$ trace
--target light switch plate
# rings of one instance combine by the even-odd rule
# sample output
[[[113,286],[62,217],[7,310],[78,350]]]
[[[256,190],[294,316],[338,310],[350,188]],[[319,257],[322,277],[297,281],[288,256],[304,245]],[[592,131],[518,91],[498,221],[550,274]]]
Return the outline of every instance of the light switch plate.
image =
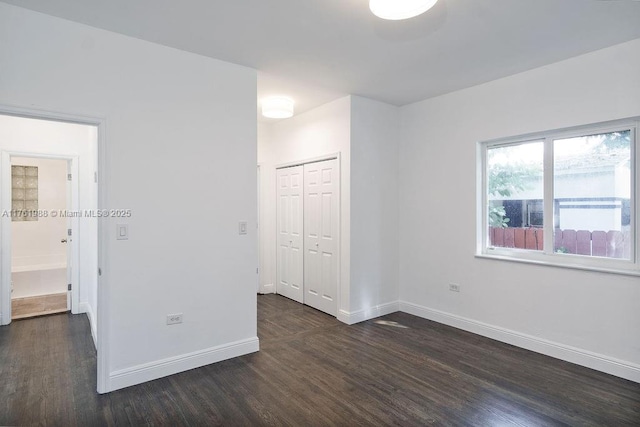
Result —
[[[245,221],[241,221],[243,222],[239,222],[239,234],[242,235],[246,235],[247,233],[247,222]]]
[[[117,236],[117,240],[128,240],[129,236],[128,229],[128,224],[117,224],[116,227]]]

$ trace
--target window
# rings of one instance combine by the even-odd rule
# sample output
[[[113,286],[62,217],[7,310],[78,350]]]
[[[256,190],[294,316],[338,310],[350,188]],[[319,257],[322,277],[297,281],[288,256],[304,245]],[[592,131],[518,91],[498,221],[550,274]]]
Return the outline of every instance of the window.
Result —
[[[482,189],[479,206],[479,255],[525,261],[639,274],[636,202],[638,187],[636,137],[637,120],[631,120],[543,133],[520,138],[480,143],[480,155],[482,166]]]
[[[11,169],[12,177],[12,221],[38,221],[38,167],[34,166],[27,166],[13,165]]]

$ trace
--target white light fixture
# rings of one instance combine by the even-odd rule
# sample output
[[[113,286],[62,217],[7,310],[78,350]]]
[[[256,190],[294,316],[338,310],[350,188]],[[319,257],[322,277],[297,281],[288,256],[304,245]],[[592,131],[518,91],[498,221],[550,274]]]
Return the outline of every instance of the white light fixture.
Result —
[[[375,15],[383,19],[392,20],[401,20],[411,18],[419,15],[430,9],[436,4],[438,0],[370,0],[369,5],[371,12]]]
[[[262,116],[269,118],[277,118],[279,119],[292,117],[294,112],[294,101],[289,98],[280,96],[274,96],[267,98],[263,99],[261,103],[262,107]]]

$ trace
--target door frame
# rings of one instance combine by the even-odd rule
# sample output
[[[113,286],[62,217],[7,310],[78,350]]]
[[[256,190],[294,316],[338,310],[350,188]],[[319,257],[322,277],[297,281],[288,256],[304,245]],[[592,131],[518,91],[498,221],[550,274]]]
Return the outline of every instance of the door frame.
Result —
[[[51,160],[63,160],[67,162],[67,170],[76,178],[71,180],[71,195],[71,205],[64,208],[75,212],[79,210],[79,203],[78,156],[71,154],[17,151],[9,150],[1,150],[1,165],[0,170],[2,174],[0,181],[2,185],[0,209],[4,212],[8,212],[12,210],[11,191],[11,159],[15,157]],[[2,276],[0,288],[2,293],[2,324],[7,325],[11,323],[11,314],[12,248],[12,224],[11,217],[3,217],[1,223],[2,247],[0,251]],[[71,281],[73,285],[71,291],[71,314],[79,314],[79,250],[78,217],[71,217],[69,222],[72,230],[71,242],[71,259],[67,259],[67,271],[72,265],[71,276]]]
[[[257,188],[257,210],[256,233],[256,237],[258,256],[258,265],[256,270],[257,278],[257,293],[261,293],[261,282],[260,278],[262,273],[261,270],[261,237],[260,239],[261,231],[260,202],[261,194],[261,164],[258,163],[256,168]]]
[[[338,211],[338,234],[337,239],[338,243],[337,272],[337,302],[336,313],[339,314],[342,306],[342,214],[342,197],[343,193],[342,182],[342,165],[340,152],[335,152],[324,155],[291,162],[282,163],[275,165],[274,174],[279,169],[297,166],[304,166],[305,164],[316,163],[328,160],[337,160],[338,169],[339,189],[340,193]],[[274,237],[273,247],[276,252],[275,274],[277,278],[277,271],[278,265],[277,258],[278,254],[277,239],[277,206],[278,202],[277,197],[277,179],[275,179],[274,208],[275,223],[273,223],[274,229]],[[277,282],[276,278],[274,286],[274,292],[278,295]],[[303,282],[303,296],[304,294],[304,280]]]
[[[105,117],[91,116],[73,113],[61,112],[4,104],[0,104],[0,114],[34,119],[47,120],[95,126],[97,130],[97,163],[96,168],[97,178],[97,208],[101,210],[107,208],[107,183],[105,177],[108,163],[106,153],[106,135],[107,121]],[[97,352],[97,393],[104,393],[110,391],[109,331],[108,324],[110,313],[109,297],[107,281],[103,273],[105,256],[107,252],[107,236],[108,228],[104,221],[98,221],[97,252],[98,263],[97,282],[97,324],[95,341]],[[0,279],[4,274],[4,267],[0,262]],[[3,294],[0,290],[0,299]],[[6,303],[2,298],[2,304]],[[0,287],[5,285],[0,283]]]

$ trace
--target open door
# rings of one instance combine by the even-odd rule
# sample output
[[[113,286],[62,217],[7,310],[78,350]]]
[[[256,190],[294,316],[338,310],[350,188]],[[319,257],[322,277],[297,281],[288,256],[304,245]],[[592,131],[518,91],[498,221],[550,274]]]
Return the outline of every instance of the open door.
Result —
[[[73,234],[73,216],[67,216],[67,235],[60,241],[66,245],[67,281],[67,310],[72,311],[72,288],[78,285],[73,282],[73,246],[72,242],[74,237]],[[67,160],[67,174],[66,197],[66,209],[70,212],[73,206],[73,183],[72,160]]]

